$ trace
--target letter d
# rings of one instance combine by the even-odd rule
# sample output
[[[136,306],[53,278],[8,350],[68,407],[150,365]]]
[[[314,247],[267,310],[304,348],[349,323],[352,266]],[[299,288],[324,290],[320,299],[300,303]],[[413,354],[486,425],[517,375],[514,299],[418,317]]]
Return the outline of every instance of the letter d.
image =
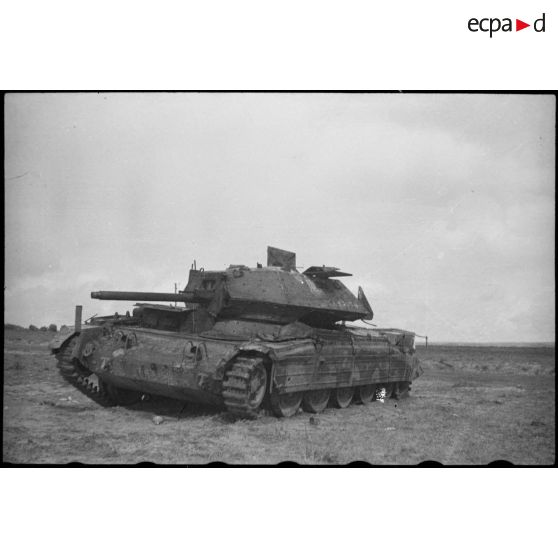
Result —
[[[534,21],[533,27],[536,32],[545,32],[545,13],[543,13],[541,18],[538,19]],[[542,22],[542,27],[540,28],[538,28],[539,21],[540,22]]]

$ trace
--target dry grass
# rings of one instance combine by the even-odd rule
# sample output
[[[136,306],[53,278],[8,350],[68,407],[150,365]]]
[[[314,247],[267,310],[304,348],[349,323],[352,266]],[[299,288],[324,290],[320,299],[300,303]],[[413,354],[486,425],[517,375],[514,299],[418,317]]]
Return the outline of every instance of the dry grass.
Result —
[[[5,336],[4,371],[4,460],[17,463],[134,463],[145,462],[186,464],[214,462],[272,464],[289,461],[305,464],[344,464],[359,460],[374,464],[415,464],[429,459],[448,464],[481,464],[502,459],[521,464],[549,464],[555,462],[555,380],[553,348],[433,347],[421,352],[426,373],[414,383],[411,397],[405,400],[352,406],[344,410],[328,409],[311,422],[309,414],[301,413],[289,419],[262,416],[256,421],[236,420],[226,412],[164,399],[156,399],[139,404],[132,409],[99,407],[64,382],[56,372],[54,358],[49,355],[47,345],[53,333],[6,330]],[[155,415],[163,416],[163,422],[157,425],[152,420]]]

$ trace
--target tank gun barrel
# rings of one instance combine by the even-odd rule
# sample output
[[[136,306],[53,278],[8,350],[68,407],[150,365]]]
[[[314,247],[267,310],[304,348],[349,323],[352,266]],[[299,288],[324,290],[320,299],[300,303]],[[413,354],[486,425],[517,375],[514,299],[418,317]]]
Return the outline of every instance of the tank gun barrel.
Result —
[[[114,291],[95,291],[91,293],[91,298],[95,299],[106,300],[142,301],[155,302],[201,302],[200,297],[196,297],[194,293],[168,293],[146,292]]]

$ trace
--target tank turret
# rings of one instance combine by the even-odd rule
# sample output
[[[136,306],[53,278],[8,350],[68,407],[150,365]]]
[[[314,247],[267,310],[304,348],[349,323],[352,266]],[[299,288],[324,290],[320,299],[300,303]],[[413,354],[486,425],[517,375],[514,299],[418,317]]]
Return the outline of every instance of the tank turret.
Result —
[[[202,305],[214,319],[255,321],[282,324],[298,321],[314,326],[327,327],[338,321],[352,321],[360,319],[372,319],[373,313],[361,287],[357,297],[336,277],[351,276],[335,267],[313,266],[300,273],[296,268],[296,254],[268,246],[268,265],[253,267],[242,265],[231,265],[227,270],[211,271],[191,269],[188,282],[184,290],[178,293],[165,293],[114,291],[100,291],[91,293],[92,298],[108,300],[151,301],[195,303]]]

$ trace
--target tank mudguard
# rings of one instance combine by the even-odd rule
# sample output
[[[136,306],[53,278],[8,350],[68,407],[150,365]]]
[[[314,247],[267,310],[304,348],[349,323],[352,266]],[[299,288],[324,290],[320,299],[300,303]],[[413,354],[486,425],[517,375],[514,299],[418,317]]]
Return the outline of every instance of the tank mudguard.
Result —
[[[75,332],[75,327],[65,327],[59,331],[49,344],[48,346],[52,353],[56,353],[60,348],[74,336],[80,334]]]
[[[75,346],[72,353],[72,357],[79,359],[84,346],[89,341],[99,336],[102,331],[102,327],[97,326],[91,327],[83,327],[80,332],[76,332],[74,327],[67,327],[66,330],[59,332],[49,345],[51,352],[55,354],[74,337],[79,337],[79,341]]]
[[[268,355],[272,357],[273,349],[265,344],[254,342],[249,342],[241,345],[238,350],[240,352],[256,352]]]
[[[269,386],[270,391],[275,388],[284,391],[290,381],[289,375],[287,369],[289,365],[295,367],[301,375],[300,377],[307,380],[313,377],[315,369],[316,348],[314,339],[306,338],[277,343],[265,343],[250,341],[239,346],[237,354],[249,352],[262,354],[267,356],[272,363],[271,376]],[[296,389],[295,383],[288,388]]]
[[[273,364],[271,383],[281,391],[292,391],[297,388],[310,389],[337,387],[351,384],[360,385],[367,383],[380,383],[384,381],[413,381],[424,372],[416,355],[406,350],[402,351],[399,346],[379,340],[369,346],[370,341],[358,344],[356,339],[345,338],[340,334],[334,333],[327,339],[322,348],[315,346],[313,339],[299,339],[288,342],[272,343],[250,341],[239,346],[234,356],[242,352],[249,352],[267,355]]]

